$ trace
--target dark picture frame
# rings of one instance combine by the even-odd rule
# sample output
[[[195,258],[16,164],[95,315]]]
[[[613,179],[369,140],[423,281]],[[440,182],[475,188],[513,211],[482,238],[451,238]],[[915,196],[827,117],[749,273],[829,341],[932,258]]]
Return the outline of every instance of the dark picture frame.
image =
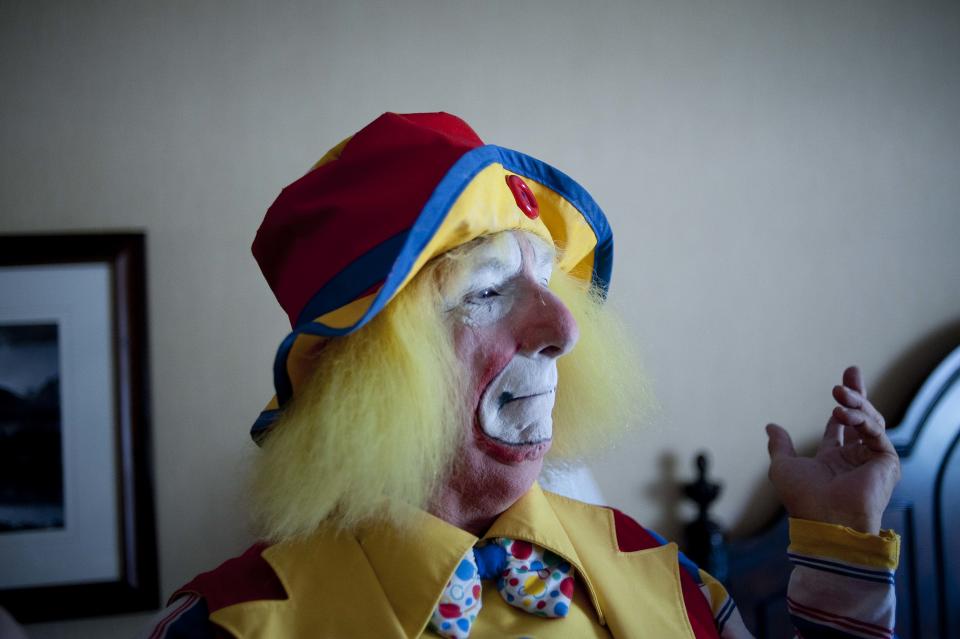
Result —
[[[0,269],[15,286],[12,290],[0,288],[0,307],[18,305],[17,277],[22,273],[65,278],[64,286],[70,287],[71,270],[93,269],[100,274],[109,308],[101,314],[108,318],[105,341],[103,371],[113,397],[102,400],[114,423],[96,425],[99,441],[87,444],[87,425],[63,423],[64,433],[82,432],[83,447],[99,446],[111,462],[113,478],[106,477],[110,488],[101,497],[84,488],[83,499],[99,504],[113,515],[101,526],[117,533],[108,560],[115,574],[107,578],[79,575],[63,580],[54,575],[34,585],[26,583],[0,588],[0,602],[20,623],[26,623],[151,610],[158,608],[159,590],[151,460],[149,417],[145,256],[145,236],[141,232],[100,234],[85,233],[58,235],[0,235]],[[22,560],[31,554],[0,548],[0,552],[18,553],[22,582],[44,572],[43,558]],[[9,532],[0,532],[0,541],[30,545],[32,539],[46,536],[47,540],[61,531]],[[69,397],[71,380],[63,376],[61,397]],[[70,448],[63,445],[64,467],[69,465]],[[0,556],[0,563],[6,572],[10,557]],[[64,493],[69,494],[69,473],[64,475]]]

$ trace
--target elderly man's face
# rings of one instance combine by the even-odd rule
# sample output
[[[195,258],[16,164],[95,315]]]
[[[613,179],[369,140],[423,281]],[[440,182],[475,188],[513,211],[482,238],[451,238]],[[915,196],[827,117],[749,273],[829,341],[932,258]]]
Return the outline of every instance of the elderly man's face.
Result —
[[[523,232],[504,232],[481,241],[457,257],[453,267],[441,286],[445,310],[452,323],[456,352],[467,376],[473,419],[458,462],[485,476],[492,472],[525,475],[518,480],[533,481],[552,442],[552,411],[557,383],[557,358],[569,351],[578,339],[577,326],[568,309],[547,287],[552,271],[554,254],[553,247],[534,235]]]

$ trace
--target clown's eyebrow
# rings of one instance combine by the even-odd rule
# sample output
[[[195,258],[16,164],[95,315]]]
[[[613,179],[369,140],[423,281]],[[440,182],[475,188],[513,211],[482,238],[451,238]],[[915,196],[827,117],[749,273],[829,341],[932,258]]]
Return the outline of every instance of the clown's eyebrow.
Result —
[[[540,267],[545,268],[553,265],[556,258],[556,250],[551,246],[545,248],[545,250],[538,252],[537,259],[537,266]]]
[[[534,255],[535,259],[535,264],[537,268],[543,268],[552,267],[556,259],[556,248],[553,244],[546,242],[538,237],[530,238],[530,243],[531,251]]]
[[[516,273],[520,271],[515,265],[511,264],[496,256],[492,256],[485,259],[474,266],[472,270],[474,274],[485,272],[489,272],[493,274],[501,274]]]

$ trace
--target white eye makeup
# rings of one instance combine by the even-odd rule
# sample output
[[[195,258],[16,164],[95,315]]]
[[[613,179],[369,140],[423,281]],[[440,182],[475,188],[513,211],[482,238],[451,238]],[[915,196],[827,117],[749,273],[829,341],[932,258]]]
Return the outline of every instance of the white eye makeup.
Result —
[[[505,232],[484,239],[460,253],[451,257],[453,263],[442,279],[440,287],[444,310],[469,326],[480,326],[492,324],[507,315],[517,299],[520,275],[523,268],[523,255],[517,233]],[[553,253],[552,247],[536,236],[525,234],[524,238],[528,240],[533,258],[532,275],[543,285],[547,284],[552,273]]]
[[[538,236],[530,234],[525,234],[525,238],[529,241],[532,257],[531,271],[536,279],[541,285],[546,286],[549,284],[553,269],[556,257],[556,252],[555,247]]]

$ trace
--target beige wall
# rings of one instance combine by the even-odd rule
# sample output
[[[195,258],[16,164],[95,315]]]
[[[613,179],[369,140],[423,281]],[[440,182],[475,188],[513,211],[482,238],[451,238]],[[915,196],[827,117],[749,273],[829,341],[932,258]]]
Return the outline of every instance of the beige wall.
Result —
[[[876,401],[895,416],[929,365],[960,340],[960,119],[960,13],[955,3],[913,2],[519,2],[252,3],[2,2],[0,11],[0,232],[141,228],[148,233],[152,395],[162,587],[164,593],[245,546],[242,467],[251,450],[246,429],[270,394],[271,360],[286,325],[248,251],[266,205],[330,146],[383,111],[447,110],[465,117],[486,140],[540,156],[585,184],[608,213],[618,239],[612,294],[641,343],[661,407],[643,428],[593,467],[609,501],[654,526],[675,534],[677,510],[669,481],[690,476],[689,458],[702,447],[711,451],[727,488],[715,511],[728,526],[748,530],[773,513],[773,497],[765,485],[765,422],[778,419],[806,446],[815,440],[830,408],[829,390],[845,364],[857,361],[884,392]],[[34,637],[128,636],[143,620],[129,619],[34,626]]]

